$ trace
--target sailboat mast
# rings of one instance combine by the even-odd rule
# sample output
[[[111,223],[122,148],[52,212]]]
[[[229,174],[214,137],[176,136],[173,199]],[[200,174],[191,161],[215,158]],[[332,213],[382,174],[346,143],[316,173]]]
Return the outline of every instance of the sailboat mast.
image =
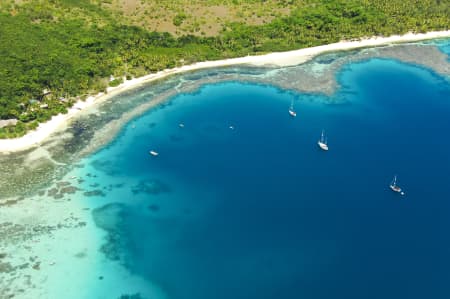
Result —
[[[393,181],[392,182],[392,186],[396,186],[397,176],[398,175],[395,175]]]

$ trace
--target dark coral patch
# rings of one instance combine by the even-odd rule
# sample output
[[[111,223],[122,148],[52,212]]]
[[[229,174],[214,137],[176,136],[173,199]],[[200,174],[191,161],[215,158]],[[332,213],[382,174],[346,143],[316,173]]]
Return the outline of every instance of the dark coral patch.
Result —
[[[152,195],[156,195],[158,194],[170,192],[170,189],[168,185],[158,180],[154,179],[150,180],[141,181],[137,184],[131,187],[131,189],[132,193],[136,195],[142,193]]]
[[[160,207],[159,206],[155,204],[152,204],[148,206],[148,209],[153,212],[156,212],[160,210]]]

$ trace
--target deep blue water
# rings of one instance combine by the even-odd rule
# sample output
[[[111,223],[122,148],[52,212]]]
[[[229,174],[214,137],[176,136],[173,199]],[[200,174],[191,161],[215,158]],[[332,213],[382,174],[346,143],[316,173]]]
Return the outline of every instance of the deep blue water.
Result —
[[[449,183],[450,160],[450,86],[449,82],[428,70],[389,60],[376,59],[346,66],[337,76],[342,87],[332,98],[288,92],[273,87],[232,82],[204,86],[197,93],[179,95],[164,105],[131,122],[111,145],[89,158],[100,176],[106,173],[124,182],[123,191],[107,193],[108,202],[125,202],[124,221],[120,228],[128,237],[127,248],[129,270],[156,283],[173,299],[332,298],[450,298],[450,187]],[[131,192],[132,187],[145,180],[156,180],[165,187],[158,192]],[[327,130],[330,152],[321,152],[316,144],[323,128]],[[406,191],[405,197],[393,193],[388,186],[394,174],[398,174],[400,186]],[[292,99],[295,103],[297,118],[290,118],[287,110]],[[152,148],[161,154],[152,158],[148,152]]]

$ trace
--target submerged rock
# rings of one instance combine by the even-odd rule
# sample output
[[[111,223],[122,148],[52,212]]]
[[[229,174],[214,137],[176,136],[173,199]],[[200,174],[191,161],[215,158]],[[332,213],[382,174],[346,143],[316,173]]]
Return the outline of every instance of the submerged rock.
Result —
[[[63,194],[59,193],[53,196],[55,200],[56,199],[61,199],[65,196]]]
[[[123,228],[122,226],[124,214],[124,205],[119,203],[111,203],[96,209],[92,211],[94,222],[96,226],[108,232],[107,236],[105,238],[105,243],[100,247],[100,251],[109,259],[115,261],[124,259],[125,252],[124,248],[127,241],[127,237],[123,232]]]
[[[10,263],[6,262],[7,263],[0,263],[0,273],[9,273],[13,271],[14,269],[14,268]]]
[[[143,297],[139,294],[141,293],[137,293],[135,294],[130,295],[126,294],[121,295],[118,299],[143,299]]]
[[[83,252],[76,253],[74,256],[77,258],[85,258],[87,256],[86,252],[82,251]]]
[[[113,261],[118,261],[122,259],[123,250],[121,249],[124,247],[124,243],[122,237],[119,233],[115,233],[111,232],[106,236],[106,242],[100,247],[100,251],[109,259]]]
[[[160,210],[160,207],[159,206],[155,204],[152,204],[148,206],[148,209],[152,211],[152,212],[156,212]]]
[[[18,197],[20,198],[12,199],[8,199],[2,202],[1,200],[0,203],[0,207],[3,206],[11,206],[16,204],[20,201],[24,199],[23,197]]]
[[[68,186],[72,183],[64,181],[59,181],[61,182],[57,182],[56,185],[56,186],[60,188],[63,187]]]
[[[52,197],[53,197],[58,193],[58,189],[56,188],[51,188],[53,189],[49,189],[47,193],[47,196]]]
[[[91,162],[91,165],[98,171],[105,173],[105,174],[113,176],[120,173],[122,171],[118,167],[116,162],[112,160],[102,160],[98,159]],[[98,177],[94,174],[88,174],[87,176],[94,177],[92,178]]]
[[[83,193],[83,195],[88,197],[95,196],[99,196],[104,197],[106,194],[101,190],[94,190],[90,191],[87,191]]]
[[[40,270],[40,262],[37,262],[31,267],[35,270]]]
[[[110,203],[98,208],[92,210],[92,215],[95,223],[97,227],[101,228],[107,231],[113,231],[117,230],[120,225],[122,221],[123,216],[124,204],[118,203]]]
[[[60,191],[61,194],[73,194],[77,192],[77,191],[81,189],[78,188],[73,186],[69,186],[62,188]]]
[[[69,182],[60,182],[56,183],[57,187],[48,190],[47,195],[48,197],[52,197],[55,199],[59,199],[63,198],[66,194],[73,194],[80,190],[82,190],[81,189],[74,186],[71,186]]]

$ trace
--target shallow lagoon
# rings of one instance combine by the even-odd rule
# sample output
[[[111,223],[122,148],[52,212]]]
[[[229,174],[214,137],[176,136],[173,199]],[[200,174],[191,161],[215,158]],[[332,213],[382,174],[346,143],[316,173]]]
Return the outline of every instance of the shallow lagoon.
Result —
[[[104,217],[116,217],[114,230],[117,234],[104,249],[110,257],[118,259],[132,272],[158,285],[169,298],[429,298],[447,298],[450,294],[448,285],[450,258],[446,253],[450,248],[450,238],[445,229],[450,223],[448,216],[450,192],[446,174],[450,169],[449,144],[444,137],[450,128],[450,86],[448,81],[424,69],[389,60],[374,59],[369,61],[347,65],[339,75],[342,88],[334,97],[340,100],[335,104],[324,96],[287,92],[270,86],[231,82],[205,85],[196,93],[178,95],[165,104],[130,122],[112,143],[85,161],[88,166],[78,173],[88,172],[95,177],[84,182],[85,189],[102,189],[106,195],[87,198],[96,207],[107,204],[93,213],[98,224]],[[406,192],[405,197],[394,193],[387,188],[394,174],[399,174],[399,182]],[[322,129],[329,135],[330,152],[319,151],[316,143]],[[293,100],[299,116],[293,120],[286,111]],[[147,153],[153,148],[161,154],[154,158]]]

